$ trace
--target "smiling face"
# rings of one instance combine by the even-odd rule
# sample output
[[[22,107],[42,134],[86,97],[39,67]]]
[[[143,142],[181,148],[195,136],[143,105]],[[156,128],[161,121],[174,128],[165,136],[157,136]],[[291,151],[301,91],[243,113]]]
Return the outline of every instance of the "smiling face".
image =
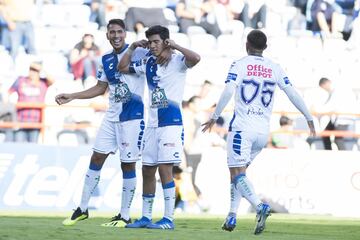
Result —
[[[165,43],[164,42],[161,38],[159,34],[155,34],[148,37],[149,46],[151,53],[155,56],[159,56],[161,52],[162,52],[165,47]]]
[[[126,31],[120,25],[116,24],[110,24],[108,27],[106,35],[110,43],[115,50],[117,52],[118,52],[124,47],[125,43]]]

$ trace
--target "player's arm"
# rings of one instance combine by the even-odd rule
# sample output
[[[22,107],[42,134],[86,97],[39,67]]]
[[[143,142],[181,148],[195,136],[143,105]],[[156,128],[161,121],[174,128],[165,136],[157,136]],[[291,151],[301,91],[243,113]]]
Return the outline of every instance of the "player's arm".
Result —
[[[304,115],[306,119],[310,130],[310,135],[315,137],[316,133],[314,125],[313,118],[305,103],[301,97],[295,89],[295,88],[291,86],[288,86],[282,90],[285,92],[289,99],[296,108]]]
[[[64,93],[60,94],[55,97],[55,101],[60,105],[67,103],[75,99],[88,99],[93,98],[100,95],[104,94],[108,86],[108,83],[103,81],[101,81],[99,80],[96,85],[86,90],[80,92],[70,93],[71,94]]]
[[[142,47],[146,48],[146,47],[148,43],[146,40],[141,40],[139,41],[133,42],[123,56],[120,61],[117,67],[118,70],[122,73],[135,73],[131,67],[130,68],[131,58],[132,57],[134,50],[138,47]]]
[[[228,83],[227,83],[223,91],[217,104],[214,112],[211,117],[206,123],[202,124],[203,127],[202,132],[206,132],[207,130],[211,131],[211,129],[215,123],[216,121],[220,116],[222,112],[234,94],[235,88],[233,85],[236,83],[230,82]]]
[[[200,55],[194,52],[177,44],[172,40],[170,39],[166,39],[165,42],[166,45],[172,49],[173,49],[177,50],[183,54],[185,58],[185,62],[186,66],[190,68],[196,65],[201,59]]]

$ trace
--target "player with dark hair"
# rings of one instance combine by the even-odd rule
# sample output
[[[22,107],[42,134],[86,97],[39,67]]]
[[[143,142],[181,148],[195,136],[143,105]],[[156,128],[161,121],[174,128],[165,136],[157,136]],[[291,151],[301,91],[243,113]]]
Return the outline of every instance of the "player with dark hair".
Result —
[[[117,70],[117,64],[124,55],[129,46],[125,41],[126,34],[124,22],[120,19],[112,19],[108,22],[106,35],[113,49],[102,56],[102,64],[97,73],[97,77],[98,81],[96,85],[86,90],[69,94],[58,94],[55,99],[59,105],[67,103],[75,99],[88,99],[104,94],[107,88],[109,88],[109,108],[98,131],[93,150],[89,167],[86,174],[80,205],[73,213],[71,217],[64,220],[63,225],[73,225],[78,221],[88,218],[88,204],[91,196],[100,180],[100,173],[104,163],[109,154],[114,154],[119,148],[120,154],[121,167],[123,174],[123,179],[121,209],[119,214],[112,218],[110,222],[101,226],[120,227],[131,222],[129,213],[136,186],[136,174],[135,169],[136,163],[140,158],[140,151],[142,138],[145,128],[145,124],[143,119],[144,111],[143,97],[144,93],[145,80],[143,76],[131,74],[123,74]],[[148,54],[148,50],[143,48],[137,48],[132,56],[131,61],[136,61],[142,58]],[[168,62],[170,55],[170,51],[164,51],[165,58],[160,56],[157,60],[161,64]]]
[[[173,40],[169,39],[169,30],[165,27],[157,25],[148,29],[145,33],[148,40],[142,40],[134,43],[130,46],[125,55],[120,62],[118,67],[121,72],[127,72],[141,74],[145,75],[149,91],[149,103],[148,123],[144,135],[143,162],[143,201],[142,218],[125,227],[132,228],[173,229],[174,229],[173,217],[175,202],[175,185],[173,177],[173,166],[178,165],[181,161],[181,155],[183,151],[183,126],[181,110],[186,74],[187,70],[197,64],[200,60],[200,56],[196,53],[177,44]],[[155,174],[158,169],[164,193],[164,217],[156,223],[152,223],[152,207],[155,195],[156,182]],[[144,46],[148,46],[152,55],[145,58],[140,61],[131,64],[130,59],[133,55],[136,49]],[[158,57],[165,49],[171,49],[179,51],[180,53],[174,52],[167,66],[161,66],[156,63]]]
[[[227,139],[227,147],[228,163],[231,179],[231,195],[230,210],[222,228],[227,231],[232,231],[236,226],[236,214],[242,197],[248,200],[255,209],[257,214],[256,219],[255,234],[259,234],[265,229],[265,222],[270,213],[270,206],[262,201],[256,194],[252,185],[246,174],[246,170],[254,159],[266,145],[268,141],[270,117],[272,112],[274,91],[277,85],[285,92],[290,100],[305,117],[309,126],[311,135],[315,135],[314,123],[312,117],[300,95],[295,90],[282,68],[271,60],[262,56],[263,52],[267,46],[267,37],[261,30],[252,30],[247,37],[246,48],[248,55],[239,60],[233,62],[228,73],[226,81],[226,86],[221,96],[213,114],[209,121],[203,124],[203,132],[211,129],[232,96],[235,91],[235,109],[233,117],[230,123]]]

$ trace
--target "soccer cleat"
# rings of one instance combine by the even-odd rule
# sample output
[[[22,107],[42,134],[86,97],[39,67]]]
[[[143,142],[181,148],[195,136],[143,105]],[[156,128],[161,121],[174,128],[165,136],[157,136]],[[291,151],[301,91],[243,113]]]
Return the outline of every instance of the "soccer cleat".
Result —
[[[223,230],[228,231],[230,232],[234,230],[236,226],[236,217],[234,216],[229,215],[225,220],[225,221],[222,226],[222,228]]]
[[[105,223],[101,224],[101,226],[106,227],[125,227],[126,225],[131,223],[131,219],[127,220],[126,221],[123,217],[122,219],[120,212],[119,214],[113,217],[110,221],[110,222]]]
[[[175,226],[173,222],[169,219],[164,217],[158,221],[154,223],[149,224],[147,227],[149,229],[166,229],[173,230]]]
[[[254,234],[256,235],[260,234],[264,231],[265,227],[265,223],[267,218],[270,214],[271,209],[269,205],[264,203],[261,206],[261,210],[257,212],[256,219],[256,225],[254,230]]]
[[[150,223],[151,225],[151,220],[146,217],[143,216],[142,218],[134,221],[134,223],[127,224],[125,227],[126,228],[146,228]]]
[[[71,217],[66,219],[61,223],[66,226],[70,226],[75,224],[79,221],[87,219],[89,217],[88,210],[87,210],[84,212],[81,211],[80,207],[78,207],[73,213]]]

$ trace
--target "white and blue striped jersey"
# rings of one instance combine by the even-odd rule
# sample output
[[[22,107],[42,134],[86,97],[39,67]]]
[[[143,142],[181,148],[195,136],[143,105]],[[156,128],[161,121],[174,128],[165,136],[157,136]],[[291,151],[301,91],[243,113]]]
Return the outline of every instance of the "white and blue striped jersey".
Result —
[[[97,73],[97,80],[107,82],[109,86],[109,107],[104,117],[110,121],[118,121],[123,122],[135,119],[144,119],[144,106],[143,102],[145,82],[144,76],[136,74],[123,74],[118,72],[117,66],[122,57],[125,53],[129,45],[125,45],[125,46],[118,55],[113,50],[108,52],[102,56],[101,64]],[[131,93],[130,101],[124,102],[115,101],[115,90],[120,81],[126,83]],[[148,50],[141,48],[136,48],[132,56],[131,61],[137,61],[145,57],[148,52]]]
[[[233,118],[230,122],[229,131],[247,131],[267,134],[269,130],[270,119],[274,101],[274,96],[276,85],[283,89],[291,85],[290,81],[281,67],[269,59],[264,57],[250,55],[233,62],[228,73],[225,83],[230,84],[235,88],[235,106]]]
[[[182,103],[185,84],[186,73],[188,68],[185,63],[185,57],[179,53],[173,53],[170,61],[167,66],[162,66],[156,63],[156,58],[153,56],[149,56],[140,61],[130,64],[130,72],[141,74],[145,74],[149,91],[149,100],[148,127],[161,127],[175,125],[182,125],[181,103]],[[161,104],[165,102],[160,102],[161,107],[154,107],[155,102],[154,95],[157,91],[161,96],[158,98],[166,101],[166,104]]]

